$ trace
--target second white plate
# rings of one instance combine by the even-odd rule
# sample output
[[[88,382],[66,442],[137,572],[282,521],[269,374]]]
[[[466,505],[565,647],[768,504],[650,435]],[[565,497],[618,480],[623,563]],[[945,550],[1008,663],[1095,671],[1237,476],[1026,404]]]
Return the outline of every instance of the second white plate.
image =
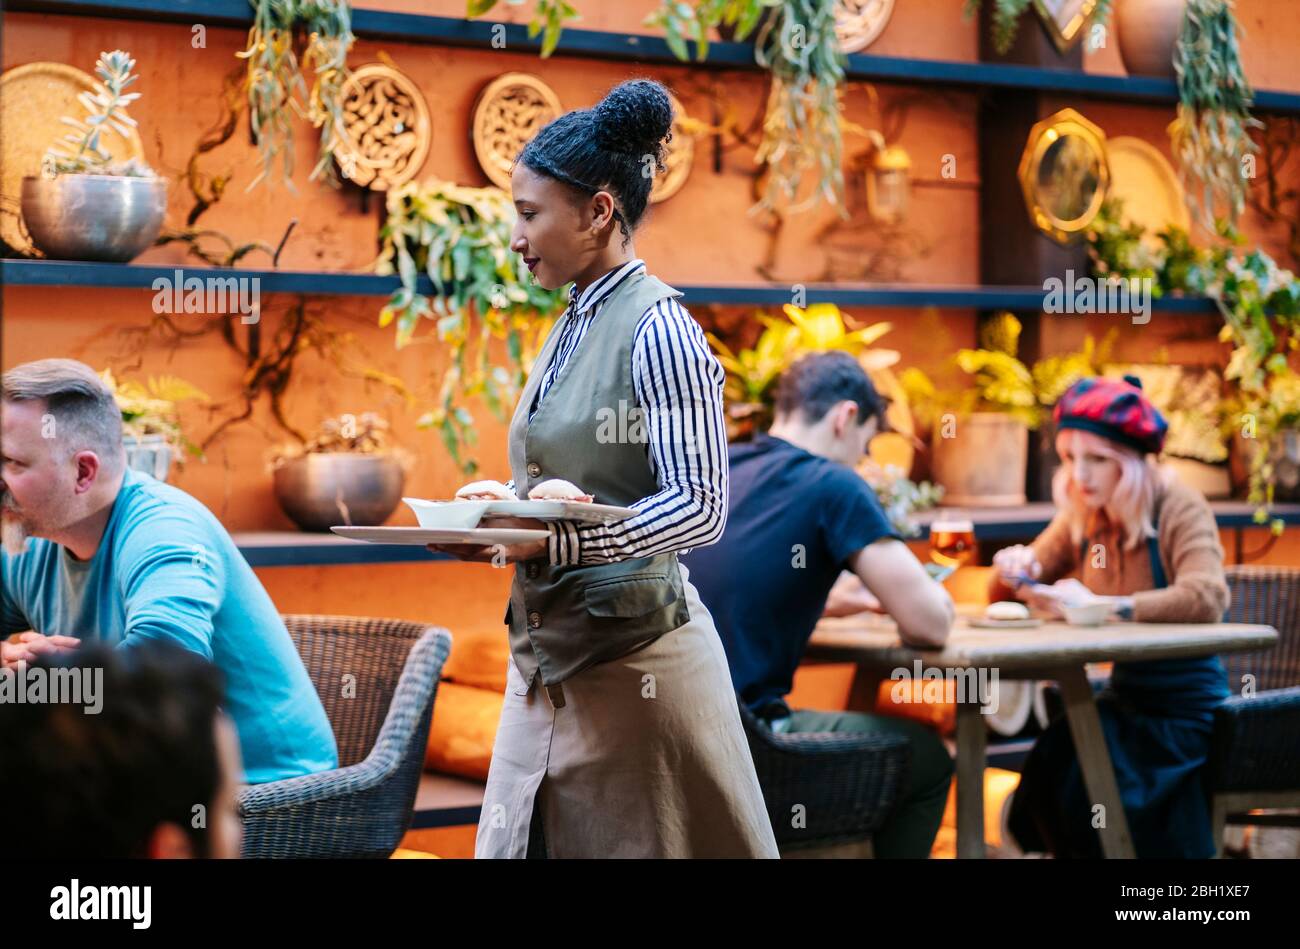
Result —
[[[429,544],[477,544],[488,546],[499,544],[506,545],[548,538],[550,533],[546,530],[517,529],[467,528],[428,529],[416,527],[375,527],[333,526],[330,531],[345,538],[373,543],[423,546]]]

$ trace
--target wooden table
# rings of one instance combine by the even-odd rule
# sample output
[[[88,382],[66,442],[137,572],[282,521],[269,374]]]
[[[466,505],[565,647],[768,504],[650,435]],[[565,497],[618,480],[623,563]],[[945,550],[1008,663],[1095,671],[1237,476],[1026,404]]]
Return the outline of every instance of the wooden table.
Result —
[[[1143,660],[1198,656],[1271,647],[1277,642],[1277,631],[1270,626],[1238,624],[1162,624],[1116,623],[1093,627],[1076,627],[1049,621],[1036,628],[986,629],[969,626],[967,620],[983,608],[962,605],[946,646],[939,650],[922,650],[903,645],[891,620],[871,614],[822,620],[811,639],[806,657],[813,661],[856,663],[866,671],[887,677],[896,668],[913,674],[918,658],[924,668],[960,674],[960,670],[996,670],[999,679],[1056,680],[1060,684],[1070,727],[1089,799],[1104,806],[1105,824],[1098,830],[1106,857],[1133,857],[1134,851],[1114,772],[1084,664],[1092,662]],[[959,688],[956,715],[957,857],[985,856],[983,782],[986,757],[986,731],[978,695],[962,694]]]

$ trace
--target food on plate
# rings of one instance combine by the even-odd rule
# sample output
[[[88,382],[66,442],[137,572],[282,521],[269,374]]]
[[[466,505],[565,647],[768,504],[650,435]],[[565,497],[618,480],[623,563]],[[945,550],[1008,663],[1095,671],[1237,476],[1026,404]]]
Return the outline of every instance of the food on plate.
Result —
[[[529,491],[528,496],[529,500],[543,500],[566,501],[589,503],[593,501],[593,496],[584,492],[571,482],[561,479],[549,479],[538,484]]]
[[[518,500],[515,494],[504,484],[498,481],[490,480],[480,480],[465,485],[457,491],[455,497],[459,500],[489,500],[512,501]]]
[[[1009,621],[1026,620],[1030,618],[1029,610],[1023,603],[1012,601],[999,601],[988,604],[985,611],[985,619],[997,621]]]

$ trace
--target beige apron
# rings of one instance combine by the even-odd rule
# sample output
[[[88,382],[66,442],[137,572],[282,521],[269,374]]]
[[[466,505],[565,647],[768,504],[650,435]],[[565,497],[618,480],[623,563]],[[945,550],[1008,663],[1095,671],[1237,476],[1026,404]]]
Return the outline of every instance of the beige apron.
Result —
[[[680,567],[692,620],[631,654],[590,667],[563,682],[564,705],[554,709],[539,676],[528,689],[511,658],[508,680],[476,841],[476,857],[522,858],[527,854],[534,799],[537,795],[548,857],[779,857],[740,717],[721,640],[684,567]]]

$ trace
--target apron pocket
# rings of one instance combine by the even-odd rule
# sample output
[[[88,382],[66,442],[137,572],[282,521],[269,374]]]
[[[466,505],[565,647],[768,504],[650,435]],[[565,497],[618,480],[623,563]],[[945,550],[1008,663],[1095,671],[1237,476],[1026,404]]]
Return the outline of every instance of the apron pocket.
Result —
[[[679,593],[668,577],[662,574],[643,574],[598,581],[587,584],[583,591],[586,608],[590,615],[600,617],[630,618],[641,617],[668,607],[679,599]]]

